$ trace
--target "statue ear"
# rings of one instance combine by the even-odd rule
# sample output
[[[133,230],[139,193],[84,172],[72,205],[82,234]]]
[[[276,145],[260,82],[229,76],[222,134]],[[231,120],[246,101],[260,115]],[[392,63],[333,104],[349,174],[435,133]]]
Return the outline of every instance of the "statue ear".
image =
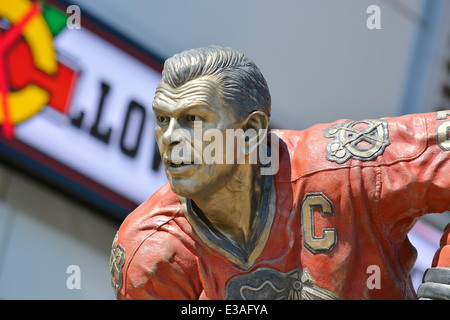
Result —
[[[265,138],[267,134],[269,120],[267,115],[261,111],[255,111],[250,113],[247,118],[243,121],[242,126],[246,136],[245,147],[245,154],[248,155],[255,151],[259,145]]]

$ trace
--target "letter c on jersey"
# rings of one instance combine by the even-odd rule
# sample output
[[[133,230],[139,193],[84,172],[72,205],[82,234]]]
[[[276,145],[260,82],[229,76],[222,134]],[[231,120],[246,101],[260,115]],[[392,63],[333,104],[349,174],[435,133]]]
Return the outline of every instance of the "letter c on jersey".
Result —
[[[333,206],[329,199],[322,193],[308,193],[305,197],[302,203],[301,211],[303,242],[305,246],[313,253],[322,253],[330,251],[334,247],[337,242],[337,230],[334,228],[326,228],[322,229],[322,237],[317,237],[314,233],[314,213],[315,209],[318,209],[321,215],[334,215],[334,211]]]

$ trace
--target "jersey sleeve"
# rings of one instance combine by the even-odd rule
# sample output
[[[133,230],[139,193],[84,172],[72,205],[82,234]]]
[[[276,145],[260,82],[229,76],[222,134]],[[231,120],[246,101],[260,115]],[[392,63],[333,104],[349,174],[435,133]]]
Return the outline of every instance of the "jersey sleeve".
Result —
[[[387,119],[390,145],[386,149],[383,155],[377,159],[376,176],[377,200],[376,207],[378,216],[388,233],[404,237],[420,216],[429,213],[441,213],[450,209],[450,111],[440,111],[435,113],[429,113],[418,115],[411,115],[395,118]]]
[[[142,232],[136,234],[126,229],[118,232],[113,244],[110,261],[111,283],[118,300],[168,300],[197,299],[202,292],[197,270],[196,257],[183,245],[181,240],[174,235],[166,231],[156,230],[149,230],[146,236],[142,238]]]
[[[195,260],[176,238],[166,232],[156,232],[142,243],[131,258],[129,263],[123,271],[123,279],[124,283],[122,291],[120,295],[121,299],[145,300],[149,299],[156,300],[177,300],[186,299],[190,300],[197,299],[200,293],[200,285],[195,276]]]

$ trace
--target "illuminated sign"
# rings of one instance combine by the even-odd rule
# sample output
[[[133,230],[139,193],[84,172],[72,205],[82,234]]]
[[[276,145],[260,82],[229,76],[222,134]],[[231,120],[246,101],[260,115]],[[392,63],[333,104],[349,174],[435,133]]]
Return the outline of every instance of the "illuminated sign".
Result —
[[[2,149],[0,153],[18,155],[31,167],[45,168],[62,181],[71,181],[77,185],[73,190],[82,188],[84,194],[94,199],[97,195],[105,201],[120,203],[121,210],[128,210],[148,197],[166,182],[166,176],[161,165],[154,137],[154,122],[151,106],[156,86],[160,80],[161,63],[155,62],[145,53],[101,28],[82,12],[81,29],[71,29],[66,26],[67,15],[64,7],[58,2],[32,2],[28,0],[17,0],[0,3],[1,26],[3,30],[0,34],[0,85],[1,103],[0,116]]]

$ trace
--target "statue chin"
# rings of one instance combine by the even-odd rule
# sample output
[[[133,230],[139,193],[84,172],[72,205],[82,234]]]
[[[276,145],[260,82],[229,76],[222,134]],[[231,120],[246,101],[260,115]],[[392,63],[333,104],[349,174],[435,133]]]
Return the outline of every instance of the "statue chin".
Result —
[[[195,196],[198,192],[193,184],[183,179],[170,179],[169,181],[172,191],[179,196],[187,198],[191,198]]]

